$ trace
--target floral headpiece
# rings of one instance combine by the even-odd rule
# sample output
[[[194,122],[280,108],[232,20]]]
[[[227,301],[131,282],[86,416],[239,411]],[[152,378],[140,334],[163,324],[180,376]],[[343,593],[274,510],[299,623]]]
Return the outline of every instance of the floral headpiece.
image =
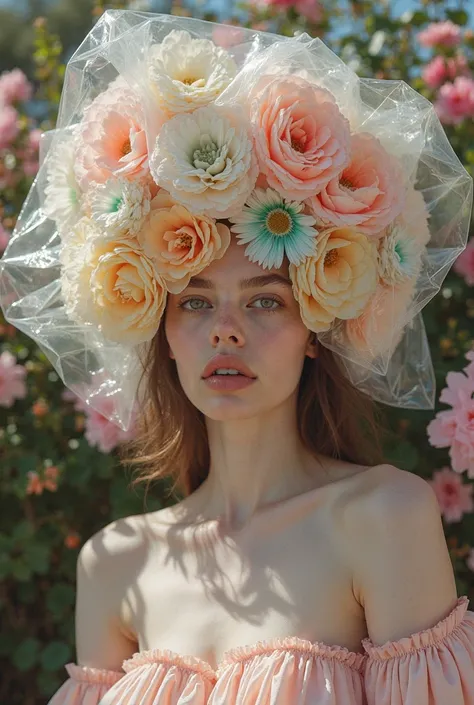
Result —
[[[450,265],[466,245],[472,194],[472,181],[452,150],[431,104],[402,81],[361,80],[319,40],[304,34],[289,38],[192,19],[111,9],[104,14],[68,63],[57,129],[47,134],[42,143],[41,167],[1,263],[0,299],[6,318],[37,341],[69,387],[93,407],[98,396],[111,398],[110,418],[126,430],[138,388],[140,349],[154,337],[164,313],[168,292],[180,293],[194,276],[225,253],[233,236],[245,248],[246,257],[265,268],[280,267],[286,255],[294,293],[303,321],[323,345],[337,353],[351,382],[381,402],[406,407],[433,408],[435,379],[420,311],[439,289]]]

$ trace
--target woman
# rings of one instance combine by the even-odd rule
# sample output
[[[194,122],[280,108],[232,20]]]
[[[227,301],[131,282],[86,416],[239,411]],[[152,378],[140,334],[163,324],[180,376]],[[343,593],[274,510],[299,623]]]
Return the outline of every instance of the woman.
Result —
[[[272,703],[353,705],[474,705],[474,618],[465,596],[458,597],[436,498],[426,481],[382,462],[371,396],[402,405],[416,385],[404,382],[399,355],[404,350],[405,371],[412,362],[404,345],[405,324],[415,316],[415,283],[422,278],[429,233],[425,203],[403,174],[415,147],[411,134],[405,162],[390,154],[372,134],[355,130],[326,89],[301,74],[276,78],[273,46],[252,70],[251,59],[236,74],[229,56],[185,32],[171,32],[153,50],[149,75],[160,120],[141,116],[142,105],[116,80],[89,105],[71,144],[66,138],[50,159],[45,207],[61,235],[61,291],[66,314],[96,341],[94,351],[104,361],[103,382],[112,384],[118,368],[106,362],[132,345],[143,365],[136,435],[123,458],[146,466],[139,480],[174,477],[185,499],[161,510],[115,521],[86,541],[78,560],[76,629],[77,663],[66,664],[69,677],[50,701],[51,705],[202,704]],[[299,56],[306,39],[275,45],[283,72],[287,48]],[[141,46],[136,17],[125,34],[129,46]],[[130,21],[134,13],[106,14],[101,31],[115,18]],[[127,393],[109,417],[123,421]],[[178,67],[171,64],[176,41],[181,53]],[[112,45],[107,56],[125,61]],[[386,362],[384,378],[376,367]]]

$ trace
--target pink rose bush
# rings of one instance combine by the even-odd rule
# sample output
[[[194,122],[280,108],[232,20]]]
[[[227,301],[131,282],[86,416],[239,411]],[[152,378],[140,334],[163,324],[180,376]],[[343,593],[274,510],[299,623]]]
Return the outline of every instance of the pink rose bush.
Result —
[[[0,103],[7,105],[11,105],[18,102],[23,102],[31,99],[33,87],[22,70],[17,68],[10,71],[5,71],[0,76]]]
[[[469,76],[471,73],[466,57],[461,54],[456,55],[458,56],[446,58],[439,55],[434,57],[424,68],[422,72],[422,77],[425,82],[430,88],[435,89],[441,85],[447,80],[452,81],[459,75],[464,75]]]
[[[453,470],[459,473],[466,471],[469,478],[474,479],[474,351],[469,351],[466,356],[470,362],[461,372],[449,372],[446,378],[447,385],[440,394],[440,401],[450,406],[449,410],[439,412],[427,427],[427,431],[430,444],[438,449],[448,447]]]
[[[444,124],[458,124],[466,118],[474,118],[474,79],[466,76],[458,76],[453,83],[445,83],[439,90],[437,98],[434,105],[439,118]]]
[[[450,47],[457,46],[460,42],[462,38],[462,32],[461,27],[455,24],[451,20],[440,22],[434,22],[430,24],[422,31],[418,33],[417,38],[420,44],[425,47],[433,47],[437,46]]]
[[[170,294],[179,294],[193,277],[226,253],[233,235],[244,248],[246,256],[266,269],[279,266],[288,258],[294,295],[300,306],[301,316],[310,330],[329,335],[335,328],[364,364],[388,350],[410,318],[410,307],[430,233],[423,198],[407,181],[401,163],[379,137],[366,129],[355,131],[331,91],[311,79],[262,70],[252,85],[242,88],[237,102],[226,98],[239,72],[226,47],[239,40],[240,32],[229,26],[229,35],[200,40],[181,30],[172,30],[161,43],[153,44],[143,68],[143,83],[133,87],[119,75],[86,105],[81,120],[58,136],[47,153],[44,213],[53,220],[61,239],[61,285],[66,313],[78,324],[97,327],[105,339],[131,347],[151,340],[159,326]]]

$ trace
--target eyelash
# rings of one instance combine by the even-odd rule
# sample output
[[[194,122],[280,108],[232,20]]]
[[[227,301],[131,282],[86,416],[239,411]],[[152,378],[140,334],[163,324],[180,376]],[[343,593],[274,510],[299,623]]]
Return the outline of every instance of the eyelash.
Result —
[[[259,309],[269,313],[273,313],[277,311],[284,306],[281,301],[276,297],[271,295],[267,295],[256,298],[254,301],[265,300],[270,300],[275,302],[279,304],[279,306],[275,308],[263,308]],[[178,308],[191,313],[197,313],[206,309],[202,308],[194,309],[184,308],[184,304],[192,300],[205,301],[199,297],[191,296],[183,300],[178,304]]]

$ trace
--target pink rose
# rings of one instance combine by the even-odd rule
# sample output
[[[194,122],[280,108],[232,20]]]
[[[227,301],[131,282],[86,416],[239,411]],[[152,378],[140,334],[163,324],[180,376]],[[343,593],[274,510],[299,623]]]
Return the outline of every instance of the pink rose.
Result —
[[[4,351],[0,356],[0,406],[8,408],[14,404],[15,399],[21,399],[25,398],[27,391],[25,380],[26,374],[26,370],[24,366],[16,363],[16,358],[8,351]]]
[[[438,45],[448,47],[456,46],[461,40],[461,27],[448,20],[449,21],[435,22],[430,24],[422,31],[417,34],[417,37],[420,44],[425,47],[432,47]]]
[[[474,511],[474,503],[472,495],[474,488],[473,484],[465,484],[457,473],[448,467],[446,467],[434,472],[433,479],[430,483],[437,497],[441,513],[447,523],[457,522],[461,521],[465,513],[470,513]]]
[[[340,226],[356,226],[359,232],[376,236],[402,211],[405,201],[404,179],[400,164],[396,158],[387,153],[377,138],[368,133],[357,133],[352,136],[351,142],[352,150],[349,164],[318,193],[306,201],[315,216],[323,221]]]
[[[457,124],[463,121],[467,117],[474,117],[474,81],[471,77],[459,76],[451,83],[446,83],[440,88],[437,99],[434,104],[435,109],[440,120],[446,124]]]
[[[349,123],[339,110],[332,95],[327,91],[296,76],[269,81],[266,76],[256,90],[251,100],[251,108],[256,150],[261,171],[266,175],[268,184],[286,198],[300,201],[312,196],[326,186],[330,180],[336,178],[349,161],[350,137]]]
[[[20,130],[17,111],[9,105],[4,105],[3,108],[0,104],[0,149],[9,147],[18,135]]]
[[[10,233],[6,230],[1,222],[0,223],[0,253],[4,251],[6,248],[10,238]]]
[[[81,189],[85,191],[91,183],[103,183],[113,176],[123,176],[129,179],[148,177],[148,152],[143,112],[139,98],[123,79],[119,76],[86,110],[80,127],[75,172]]]
[[[474,238],[471,238],[468,242],[466,247],[462,253],[458,256],[453,265],[453,269],[459,276],[464,277],[465,283],[469,286],[474,286]]]
[[[132,414],[132,419],[128,431],[124,431],[116,424],[108,419],[113,413],[115,408],[113,399],[105,397],[98,400],[99,409],[93,409],[87,406],[84,411],[86,415],[84,436],[91,447],[96,447],[103,453],[110,453],[118,445],[133,438],[135,431],[135,414]]]
[[[470,75],[469,65],[465,56],[461,54],[447,59],[441,56],[436,56],[425,67],[422,73],[423,80],[431,88],[436,89],[447,79],[453,80],[459,75]]]
[[[11,71],[3,72],[0,76],[0,101],[7,105],[16,102],[25,101],[30,99],[32,94],[32,86],[21,69],[16,68]]]
[[[315,23],[319,23],[323,19],[324,13],[323,8],[319,0],[297,0],[294,4],[295,8],[298,13],[304,17],[309,21]]]

